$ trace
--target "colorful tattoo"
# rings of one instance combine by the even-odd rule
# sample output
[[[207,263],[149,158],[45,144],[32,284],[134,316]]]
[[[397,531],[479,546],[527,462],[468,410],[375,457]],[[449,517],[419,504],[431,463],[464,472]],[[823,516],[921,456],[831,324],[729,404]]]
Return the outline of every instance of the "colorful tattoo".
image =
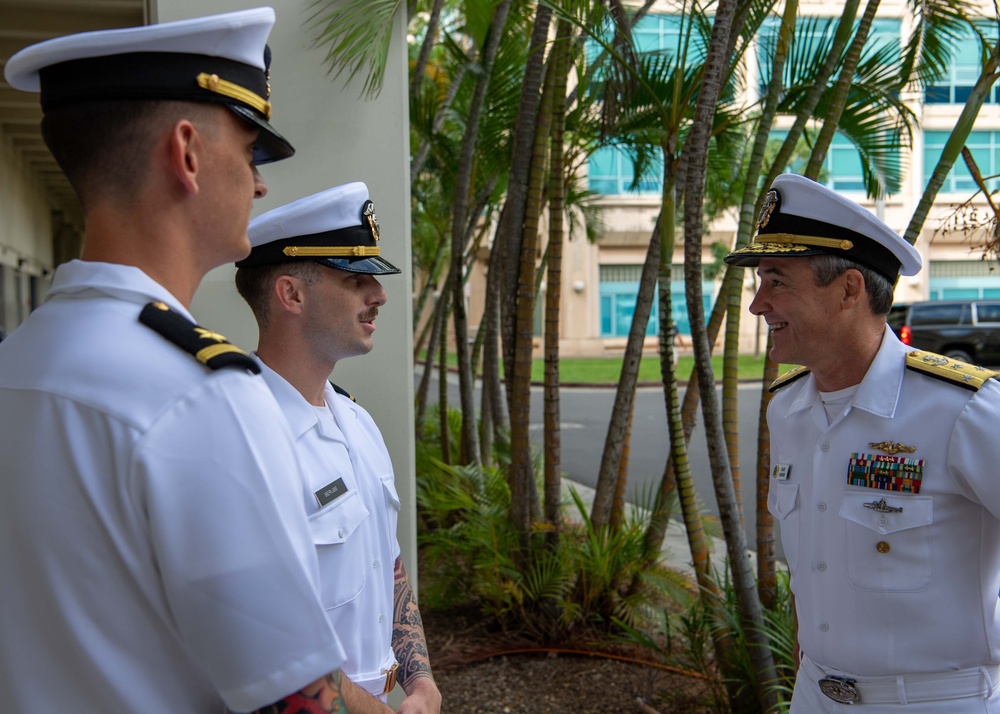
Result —
[[[280,701],[259,710],[257,714],[347,714],[347,709],[341,693],[341,673],[338,671],[328,675],[300,691],[293,694]]]
[[[392,647],[399,663],[398,680],[405,690],[414,679],[421,677],[433,677],[420,612],[417,604],[412,597],[412,587],[401,560],[397,559],[394,572],[394,623],[392,639]]]

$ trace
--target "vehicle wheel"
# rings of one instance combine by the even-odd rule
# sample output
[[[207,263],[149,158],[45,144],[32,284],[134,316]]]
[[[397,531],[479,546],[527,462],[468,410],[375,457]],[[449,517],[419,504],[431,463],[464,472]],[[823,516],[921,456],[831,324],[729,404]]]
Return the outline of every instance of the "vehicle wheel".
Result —
[[[958,349],[950,349],[945,352],[945,356],[953,360],[973,364],[973,359],[966,351]]]

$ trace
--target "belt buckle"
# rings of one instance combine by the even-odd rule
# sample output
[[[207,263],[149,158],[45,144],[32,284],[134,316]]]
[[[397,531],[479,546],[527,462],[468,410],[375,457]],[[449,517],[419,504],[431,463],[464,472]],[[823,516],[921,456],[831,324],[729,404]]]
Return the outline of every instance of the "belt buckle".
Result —
[[[389,694],[395,687],[399,663],[395,662],[390,669],[383,670],[386,676],[385,684],[383,694]]]
[[[848,705],[860,703],[861,699],[860,694],[855,684],[856,680],[843,677],[831,676],[827,676],[818,681],[820,689],[824,695],[838,703]]]

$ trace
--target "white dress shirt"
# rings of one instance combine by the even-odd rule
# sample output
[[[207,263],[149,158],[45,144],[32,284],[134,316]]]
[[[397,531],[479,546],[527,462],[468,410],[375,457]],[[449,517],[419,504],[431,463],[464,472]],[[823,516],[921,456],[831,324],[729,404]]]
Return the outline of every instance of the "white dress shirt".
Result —
[[[343,644],[347,657],[342,669],[355,682],[377,696],[383,693],[387,670],[395,661],[391,644],[394,619],[394,564],[400,552],[396,534],[400,505],[390,458],[382,437],[372,418],[361,406],[326,385],[324,408],[313,407],[292,385],[258,359],[263,376],[289,421],[303,469],[300,492],[306,508],[319,562],[322,599],[330,621]]]
[[[338,667],[344,654],[318,600],[316,560],[301,502],[279,482],[299,477],[291,436],[263,379],[237,369],[210,370],[137,319],[144,304],[158,299],[189,318],[189,314],[167,291],[135,267],[74,261],[59,267],[46,303],[0,344],[0,608],[0,699],[10,711],[102,713],[119,712],[219,714],[224,704],[235,711],[254,710],[287,696]]]

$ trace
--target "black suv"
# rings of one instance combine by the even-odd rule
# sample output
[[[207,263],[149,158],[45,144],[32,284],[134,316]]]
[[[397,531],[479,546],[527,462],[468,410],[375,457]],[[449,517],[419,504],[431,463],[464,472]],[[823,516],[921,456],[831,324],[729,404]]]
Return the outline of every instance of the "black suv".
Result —
[[[893,305],[887,319],[889,325],[904,344],[969,363],[987,365],[1000,365],[1000,300],[952,300],[948,301],[928,301]]]

